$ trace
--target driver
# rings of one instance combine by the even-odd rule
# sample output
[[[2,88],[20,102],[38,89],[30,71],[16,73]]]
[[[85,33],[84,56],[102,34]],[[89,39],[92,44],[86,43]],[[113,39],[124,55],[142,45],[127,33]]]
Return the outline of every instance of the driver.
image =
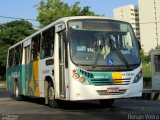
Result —
[[[104,55],[104,60],[106,57],[110,52],[110,47],[109,40],[109,36],[107,36],[104,41],[104,43],[103,47],[101,51],[101,54]]]

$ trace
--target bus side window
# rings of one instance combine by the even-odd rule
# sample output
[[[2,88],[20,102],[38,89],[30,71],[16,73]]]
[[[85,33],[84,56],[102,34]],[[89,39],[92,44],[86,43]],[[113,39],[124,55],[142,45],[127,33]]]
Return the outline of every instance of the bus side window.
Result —
[[[22,48],[21,44],[15,47],[15,51],[13,52],[15,52],[14,61],[14,65],[20,65],[21,64],[22,52]]]
[[[8,63],[8,67],[12,67],[14,62],[14,49],[15,48],[9,50],[9,52]]]
[[[55,29],[53,28],[51,28],[47,30],[42,33],[43,38],[42,36],[43,40],[42,41],[42,47],[41,58],[45,58],[53,56],[53,51],[54,53],[53,49],[54,51],[54,37]]]
[[[32,44],[31,49],[31,59],[32,61],[39,60],[40,56],[40,34],[32,38],[32,39],[31,46]]]

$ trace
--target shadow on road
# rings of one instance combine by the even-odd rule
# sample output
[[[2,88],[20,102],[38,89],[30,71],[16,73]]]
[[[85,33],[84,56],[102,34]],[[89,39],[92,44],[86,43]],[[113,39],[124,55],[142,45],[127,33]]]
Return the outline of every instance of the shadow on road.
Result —
[[[94,109],[105,109],[106,107],[104,106],[101,105],[101,103],[100,105],[98,101],[76,101],[78,102],[72,101],[64,101],[58,100],[59,108],[61,108],[67,110],[79,110]],[[37,104],[45,105],[44,102],[45,104],[45,99],[43,98],[38,98],[24,97],[24,101],[31,102]],[[112,107],[107,107],[108,108],[115,108],[111,106]]]
[[[7,90],[6,92],[6,88],[0,88],[0,98],[3,98],[11,96],[10,95],[10,94]]]
[[[106,107],[101,105],[98,101],[76,101],[78,102],[72,101],[64,101],[58,100],[59,108],[60,108],[68,110],[79,110],[94,109],[102,109],[106,108]],[[31,97],[23,96],[23,101],[34,103],[36,104],[45,105],[44,102],[45,104],[45,99],[43,98],[39,98]],[[10,98],[14,99],[14,98],[10,93],[5,90],[7,89],[2,88],[4,89],[0,88],[0,98],[12,97]],[[109,108],[114,108],[112,107],[107,107]]]
[[[79,110],[94,109],[103,109],[107,107],[101,105],[98,101],[80,101],[74,102],[76,101],[72,102],[74,101],[60,101],[60,107],[67,110]],[[111,108],[113,107],[109,107],[107,108]]]

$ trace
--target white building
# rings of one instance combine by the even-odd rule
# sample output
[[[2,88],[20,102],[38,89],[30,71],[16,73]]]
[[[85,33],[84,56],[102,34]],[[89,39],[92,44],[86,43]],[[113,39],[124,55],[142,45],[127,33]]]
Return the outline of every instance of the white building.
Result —
[[[121,7],[120,7],[113,10],[115,20],[116,19],[123,20],[128,22],[131,23],[132,26],[138,40],[140,41],[140,32],[139,28],[140,30],[139,25],[139,16],[138,7],[133,5],[129,5]]]
[[[155,48],[158,44],[160,47],[160,0],[140,0],[138,1],[139,7],[139,11],[140,25],[141,41],[142,48],[146,51],[144,52],[148,52],[152,49],[156,49]]]

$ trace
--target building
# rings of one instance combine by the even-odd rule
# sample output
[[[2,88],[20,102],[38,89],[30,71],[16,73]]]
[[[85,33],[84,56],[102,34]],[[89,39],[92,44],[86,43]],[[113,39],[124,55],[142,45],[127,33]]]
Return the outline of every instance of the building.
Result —
[[[137,6],[132,5],[128,5],[126,6],[120,7],[113,10],[113,14],[115,19],[123,20],[128,22],[131,23],[132,26],[136,36],[139,41],[140,41],[140,35],[139,20],[139,14],[138,10],[139,11]]]
[[[141,41],[142,48],[143,48],[145,52],[149,52],[151,49],[155,49],[157,47],[155,46],[160,46],[160,0],[138,0],[139,8],[139,13],[140,25]]]

